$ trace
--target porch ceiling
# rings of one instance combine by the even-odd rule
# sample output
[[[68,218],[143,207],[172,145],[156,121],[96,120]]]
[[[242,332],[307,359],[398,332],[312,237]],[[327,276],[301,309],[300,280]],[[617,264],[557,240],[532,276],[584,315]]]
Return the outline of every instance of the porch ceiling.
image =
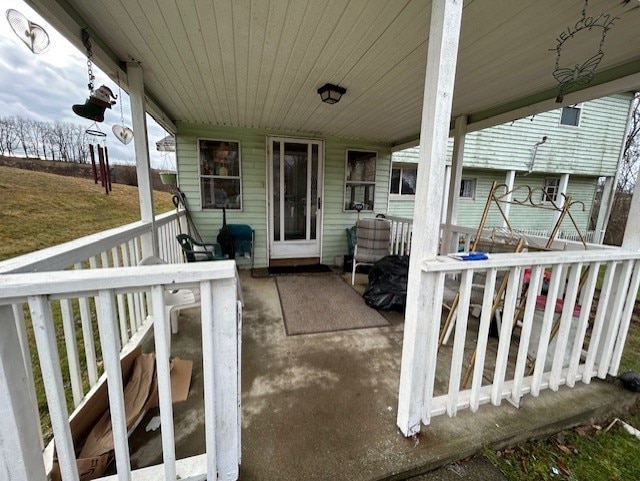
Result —
[[[156,108],[155,116],[174,122],[225,125],[356,138],[396,143],[416,138],[419,133],[431,3],[427,0],[384,1],[226,0],[26,0],[79,47],[81,27],[87,26],[94,40],[96,62],[112,76],[119,61],[141,61],[147,92]],[[554,108],[557,83],[552,74],[555,67],[557,37],[580,20],[584,0],[528,0],[465,0],[460,48],[453,103],[453,116],[468,114],[471,125],[484,126]],[[565,96],[565,105],[626,89],[640,88],[640,1],[590,0],[586,14],[593,17],[605,12],[616,18],[603,44],[603,55],[590,89]],[[598,52],[602,29],[583,30],[563,44],[560,66],[575,68]],[[347,88],[346,96],[336,105],[323,104],[315,90],[328,81]],[[594,88],[596,84],[612,80],[616,83]]]

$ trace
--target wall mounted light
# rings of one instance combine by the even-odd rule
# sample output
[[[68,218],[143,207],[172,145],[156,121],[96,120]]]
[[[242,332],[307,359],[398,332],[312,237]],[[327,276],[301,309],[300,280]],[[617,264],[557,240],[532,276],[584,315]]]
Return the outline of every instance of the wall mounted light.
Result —
[[[321,87],[316,91],[321,97],[322,101],[329,104],[333,104],[337,103],[346,92],[346,89],[339,86],[327,83]]]

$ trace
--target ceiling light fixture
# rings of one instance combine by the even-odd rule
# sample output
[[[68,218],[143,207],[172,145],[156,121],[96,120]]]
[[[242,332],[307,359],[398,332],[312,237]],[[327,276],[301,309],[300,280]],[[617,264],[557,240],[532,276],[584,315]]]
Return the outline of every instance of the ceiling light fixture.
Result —
[[[342,87],[328,83],[318,89],[317,91],[321,98],[324,103],[333,104],[337,103],[346,92],[346,89]]]

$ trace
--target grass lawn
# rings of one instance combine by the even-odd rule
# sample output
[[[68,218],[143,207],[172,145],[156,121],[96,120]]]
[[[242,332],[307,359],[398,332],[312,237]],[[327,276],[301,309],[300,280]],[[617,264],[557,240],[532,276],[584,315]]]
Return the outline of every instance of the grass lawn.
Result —
[[[487,450],[483,453],[500,469],[510,481],[569,480],[581,481],[586,480],[615,480],[623,481],[640,479],[640,440],[631,435],[618,422],[606,430],[614,419],[603,419],[598,424],[585,426],[559,433],[547,439],[531,441],[503,451],[495,452]],[[619,372],[635,371],[640,373],[640,322],[636,316],[631,324]],[[622,420],[640,430],[640,401]]]
[[[101,186],[89,180],[0,166],[0,226],[0,261],[23,254],[69,241],[87,235],[127,224],[140,219],[138,191],[136,187],[117,184],[112,185],[113,191],[107,196]],[[155,191],[154,196],[155,209],[158,214],[174,209],[170,193]]]
[[[136,221],[140,219],[138,188],[114,183],[112,193],[107,196],[102,188],[90,180],[0,166],[0,226],[0,261]],[[31,353],[44,437],[47,441],[51,436],[50,424],[36,349],[32,347]],[[68,407],[71,411],[73,406],[59,303],[55,302],[53,309],[64,380],[67,387]],[[174,209],[170,193],[156,191],[153,195],[156,213],[163,213]],[[35,346],[28,310],[25,305],[27,333],[31,346]],[[96,319],[93,319],[96,354],[100,360],[100,346]],[[76,334],[78,345],[82,347],[82,333],[80,320],[76,318]],[[80,362],[84,370],[85,362],[83,349],[79,349]],[[84,378],[85,392],[89,384],[86,372]],[[74,312],[78,312],[76,299]]]

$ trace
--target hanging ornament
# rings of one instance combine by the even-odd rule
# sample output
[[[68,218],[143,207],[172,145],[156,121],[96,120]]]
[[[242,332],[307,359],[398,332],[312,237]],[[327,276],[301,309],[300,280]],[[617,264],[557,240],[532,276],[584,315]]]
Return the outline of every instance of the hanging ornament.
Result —
[[[120,99],[120,110],[121,124],[119,125],[117,124],[112,126],[112,132],[122,143],[126,145],[130,143],[134,136],[133,130],[125,125],[124,122],[123,107],[121,86],[120,82],[119,73],[118,71],[117,77],[118,89],[119,93],[118,96]]]
[[[596,69],[604,56],[603,47],[607,33],[619,17],[613,17],[606,12],[593,17],[587,15],[588,0],[585,0],[581,17],[575,24],[568,27],[559,34],[557,38],[556,55],[555,69],[552,74],[558,83],[558,95],[555,103],[562,103],[564,99],[564,94],[573,87],[588,85],[594,78]],[[596,53],[582,62],[574,63],[569,67],[560,67],[561,53],[564,43],[583,32],[585,33],[577,38],[584,40],[583,36],[597,29],[601,29],[601,36],[598,49]]]
[[[86,50],[88,75],[89,81],[88,83],[89,97],[84,104],[76,104],[72,106],[72,110],[79,116],[86,118],[95,122],[100,122],[104,121],[104,113],[106,108],[109,108],[116,103],[115,100],[110,100],[116,98],[111,90],[106,86],[102,86],[94,91],[94,83],[95,77],[93,73],[92,50],[90,37],[86,29],[82,29],[82,35],[83,43]]]
[[[35,54],[43,53],[48,49],[50,42],[48,34],[44,28],[39,25],[28,20],[23,14],[16,10],[9,8],[6,12],[6,17],[13,31],[28,48]]]
[[[107,196],[112,189],[108,153],[105,143],[106,133],[102,132],[95,121],[85,132],[89,143],[89,151],[92,167],[94,182],[96,184],[100,181],[101,185],[105,190]]]

